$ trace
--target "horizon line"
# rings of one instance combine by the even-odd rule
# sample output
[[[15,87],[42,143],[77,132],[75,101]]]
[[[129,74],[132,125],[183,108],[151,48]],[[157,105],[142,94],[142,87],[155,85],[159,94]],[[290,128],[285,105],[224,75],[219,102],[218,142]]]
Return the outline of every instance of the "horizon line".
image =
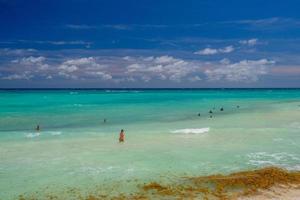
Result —
[[[21,88],[15,87],[17,88],[0,88],[0,90],[185,90],[183,89],[189,90],[193,90],[193,89],[197,90],[202,90],[208,89],[206,90],[213,89],[300,89],[300,87],[240,87],[242,88],[236,87],[215,87],[207,88],[183,87],[181,88],[177,87],[165,87],[167,88],[161,87],[144,87],[146,88],[141,87],[137,87],[119,88],[97,88],[89,87],[91,88],[72,87],[68,87],[64,88],[60,87],[54,88],[40,88],[36,87],[30,88]]]

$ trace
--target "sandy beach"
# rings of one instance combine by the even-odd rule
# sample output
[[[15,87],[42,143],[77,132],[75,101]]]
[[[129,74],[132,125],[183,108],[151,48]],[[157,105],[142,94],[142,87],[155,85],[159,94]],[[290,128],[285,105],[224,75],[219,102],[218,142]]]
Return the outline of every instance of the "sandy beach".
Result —
[[[299,200],[300,198],[300,189],[299,185],[291,186],[287,187],[287,186],[282,185],[280,186],[274,186],[267,190],[261,190],[257,192],[257,194],[251,196],[241,197],[237,199],[241,200]]]

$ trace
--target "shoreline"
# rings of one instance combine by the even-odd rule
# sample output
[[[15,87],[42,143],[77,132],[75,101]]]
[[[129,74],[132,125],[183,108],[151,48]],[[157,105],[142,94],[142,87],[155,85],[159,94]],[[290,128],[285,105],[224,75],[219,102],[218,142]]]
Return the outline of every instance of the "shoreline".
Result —
[[[295,199],[300,196],[300,171],[289,171],[275,167],[266,167],[261,169],[237,172],[226,175],[217,174],[208,176],[190,177],[183,177],[176,180],[171,184],[161,184],[158,182],[152,182],[137,185],[137,191],[129,194],[120,193],[116,195],[98,194],[96,190],[95,193],[82,195],[80,191],[71,190],[70,196],[72,199],[89,200],[111,199],[122,200],[129,199],[136,200],[159,199],[184,199],[227,200],[248,200],[253,199],[257,200],[268,199],[283,199],[290,200]],[[48,194],[44,197],[34,197],[34,195],[20,195],[18,200],[46,199],[53,200],[66,199],[58,194]]]

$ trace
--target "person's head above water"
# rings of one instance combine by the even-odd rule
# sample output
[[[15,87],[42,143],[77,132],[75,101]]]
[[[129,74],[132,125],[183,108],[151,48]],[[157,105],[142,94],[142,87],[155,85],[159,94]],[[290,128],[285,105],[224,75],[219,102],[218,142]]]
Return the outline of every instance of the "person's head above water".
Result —
[[[121,128],[121,132],[124,132],[123,128],[122,130]]]

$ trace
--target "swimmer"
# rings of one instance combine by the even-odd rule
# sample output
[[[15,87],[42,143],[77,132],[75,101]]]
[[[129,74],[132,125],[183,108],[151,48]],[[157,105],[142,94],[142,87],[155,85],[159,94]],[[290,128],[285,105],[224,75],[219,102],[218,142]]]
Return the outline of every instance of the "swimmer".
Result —
[[[119,142],[124,142],[125,136],[124,130],[122,129],[119,135]]]
[[[223,106],[220,110],[220,111],[224,111],[224,110]]]
[[[36,127],[36,131],[40,131],[40,126],[38,124]]]
[[[238,106],[237,104],[237,108],[240,108],[239,104]]]
[[[105,117],[103,121],[105,124],[107,121],[107,119]]]
[[[212,114],[213,113],[210,109],[209,113]]]
[[[199,118],[201,115],[199,112],[198,114]]]

